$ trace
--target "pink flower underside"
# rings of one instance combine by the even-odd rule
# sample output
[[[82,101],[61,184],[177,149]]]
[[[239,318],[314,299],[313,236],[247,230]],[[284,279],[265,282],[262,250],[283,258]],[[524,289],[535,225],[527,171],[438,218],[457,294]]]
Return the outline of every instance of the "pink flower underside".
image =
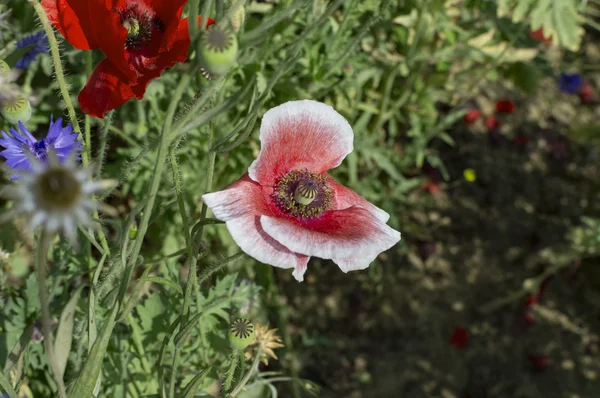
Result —
[[[388,249],[400,240],[400,234],[385,224],[388,215],[351,190],[339,184],[329,177],[334,191],[334,207],[317,219],[309,220],[299,220],[285,216],[273,205],[270,198],[273,188],[259,185],[246,174],[226,190],[204,195],[203,199],[218,219],[225,221],[233,238],[244,252],[264,263],[283,268],[295,268],[294,275],[301,282],[309,258],[314,255],[322,258],[331,259],[345,272],[366,268],[381,252]]]
[[[277,178],[292,170],[299,170],[306,169],[312,172],[321,173],[338,166],[342,161],[353,149],[353,134],[352,129],[345,118],[328,105],[309,100],[304,100],[285,103],[266,112],[262,120],[260,131],[261,150],[258,157],[249,168],[249,177],[265,186],[274,185]]]

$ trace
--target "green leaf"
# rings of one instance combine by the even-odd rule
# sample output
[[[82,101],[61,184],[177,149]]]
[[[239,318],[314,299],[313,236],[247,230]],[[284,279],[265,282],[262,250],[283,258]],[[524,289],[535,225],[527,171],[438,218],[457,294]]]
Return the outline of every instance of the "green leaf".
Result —
[[[545,37],[552,37],[554,43],[572,51],[578,51],[584,32],[582,25],[583,18],[579,14],[577,10],[579,0],[500,0],[498,4],[497,13],[498,17],[502,17],[511,15],[513,22],[520,22],[529,19],[531,30],[535,31],[543,27]]]
[[[139,280],[139,283],[150,282],[157,283],[171,288],[175,290],[180,294],[183,295],[183,291],[181,287],[172,281],[162,277],[152,276],[151,277],[147,277]]]
[[[69,398],[91,397],[96,386],[100,373],[112,331],[115,325],[115,320],[119,307],[115,305],[103,328],[99,336],[96,340],[85,362],[84,366],[75,383],[68,397]]]
[[[63,310],[61,314],[55,342],[54,345],[55,355],[55,359],[59,369],[61,379],[64,375],[69,355],[71,348],[73,337],[74,315],[82,288],[80,286],[73,295]]]
[[[200,384],[209,373],[212,369],[212,367],[208,367],[208,368],[202,371],[191,380],[184,389],[182,394],[184,398],[193,398],[195,395],[198,388]]]
[[[19,339],[15,344],[9,355],[4,367],[3,372],[6,376],[12,371],[14,366],[18,364],[29,343],[31,340],[31,336],[34,328],[34,324],[31,324],[25,329]],[[20,379],[22,369],[17,370],[17,379]],[[22,368],[21,364],[18,368]]]

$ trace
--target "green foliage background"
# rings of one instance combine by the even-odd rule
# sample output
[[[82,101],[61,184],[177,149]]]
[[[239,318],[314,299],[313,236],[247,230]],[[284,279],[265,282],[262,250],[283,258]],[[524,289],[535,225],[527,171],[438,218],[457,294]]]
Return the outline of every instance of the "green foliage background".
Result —
[[[240,397],[276,397],[277,376],[283,379],[282,396],[350,396],[348,389],[331,387],[319,394],[318,386],[306,380],[298,359],[318,343],[289,329],[288,318],[294,316],[294,303],[281,304],[288,275],[244,258],[201,284],[191,305],[193,315],[188,329],[178,324],[189,267],[176,181],[180,183],[186,215],[194,224],[201,218],[201,196],[206,190],[211,157],[216,156],[213,190],[223,189],[243,174],[259,151],[259,120],[266,110],[287,101],[307,98],[328,103],[348,119],[355,132],[355,150],[332,175],[392,215],[389,225],[403,232],[403,239],[391,254],[383,255],[365,274],[375,285],[395,267],[403,267],[414,253],[416,241],[433,239],[440,225],[418,223],[418,215],[438,206],[430,197],[414,196],[427,179],[420,171],[425,164],[438,169],[445,180],[456,180],[461,170],[448,169],[442,154],[456,147],[456,129],[468,108],[475,105],[490,114],[494,101],[512,93],[538,105],[536,128],[543,128],[549,112],[563,126],[577,119],[568,132],[575,143],[598,142],[598,122],[593,110],[582,111],[570,118],[558,112],[547,85],[562,71],[585,68],[588,58],[597,63],[591,73],[598,79],[597,61],[582,49],[597,40],[599,5],[593,2],[538,0],[404,0],[275,0],[245,3],[246,21],[238,35],[240,50],[237,64],[224,80],[208,80],[198,72],[185,90],[174,120],[183,121],[171,149],[147,235],[127,290],[128,303],[108,339],[98,396],[158,397],[160,385],[172,380],[179,397],[195,376],[206,370],[196,394],[213,394],[226,368],[229,351],[226,340],[227,324],[241,314],[280,328],[286,348],[280,351],[281,362],[272,366],[286,376],[263,371]],[[66,364],[65,381],[69,389],[77,380],[91,349],[90,339],[111,318],[125,267],[122,255],[132,225],[138,224],[153,174],[160,133],[171,97],[184,73],[193,68],[196,54],[192,54],[188,63],[179,64],[151,83],[143,101],[131,101],[116,110],[110,119],[89,121],[92,131],[91,150],[102,176],[118,179],[120,186],[106,201],[120,212],[118,218],[102,220],[113,255],[104,257],[93,237],[79,236],[86,243],[77,251],[57,239],[50,257],[51,311],[59,324],[54,332],[68,344],[61,345]],[[40,310],[36,276],[32,273],[33,243],[20,220],[2,228],[0,244],[9,257],[0,264],[0,358],[7,380],[26,396],[49,397],[56,395],[42,345],[34,339]],[[42,55],[18,79],[20,87],[34,98],[34,115],[28,125],[31,131],[44,132],[51,114],[68,119],[60,101],[50,56]],[[14,63],[14,41],[40,28],[32,6],[20,0],[8,0],[2,7],[12,11],[10,30],[0,37],[0,57]],[[240,251],[222,225],[207,225],[199,249],[199,270],[205,270]],[[570,260],[594,256],[599,248],[598,219],[591,213],[583,224],[574,226],[561,252]],[[90,71],[84,53],[62,42],[61,55],[74,103]],[[367,397],[394,396],[395,392],[375,392],[364,375],[356,387]],[[540,27],[554,42],[546,48],[527,35]],[[220,21],[233,2],[217,0],[210,14]],[[201,94],[215,90],[199,112],[186,116]],[[309,265],[307,276],[317,268],[333,266],[316,262]],[[92,53],[93,65],[101,60],[102,53]],[[11,205],[1,203],[4,212]]]

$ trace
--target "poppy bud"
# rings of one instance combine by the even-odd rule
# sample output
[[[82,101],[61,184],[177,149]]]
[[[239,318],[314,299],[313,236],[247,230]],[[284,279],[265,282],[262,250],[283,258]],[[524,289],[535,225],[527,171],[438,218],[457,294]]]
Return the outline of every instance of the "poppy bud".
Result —
[[[243,6],[240,6],[233,14],[230,19],[231,26],[234,32],[236,33],[238,32],[245,21],[245,10]]]
[[[3,116],[6,121],[12,124],[16,124],[20,121],[25,124],[30,119],[32,114],[32,110],[30,102],[22,95],[17,97],[13,100],[8,99],[3,102],[0,110],[0,114]]]
[[[130,240],[135,240],[137,236],[138,232],[138,228],[136,223],[135,223],[129,228],[128,235],[128,236]]]
[[[235,350],[243,350],[253,341],[255,333],[254,327],[253,323],[246,319],[238,318],[231,324],[228,336],[231,347]]]
[[[231,30],[222,28],[216,25],[212,25],[204,34],[200,42],[200,47],[199,52],[201,64],[209,73],[218,75],[225,74],[234,64],[237,56],[238,48],[237,38]]]
[[[4,60],[0,60],[0,72],[8,72],[10,71],[10,67],[9,66]]]

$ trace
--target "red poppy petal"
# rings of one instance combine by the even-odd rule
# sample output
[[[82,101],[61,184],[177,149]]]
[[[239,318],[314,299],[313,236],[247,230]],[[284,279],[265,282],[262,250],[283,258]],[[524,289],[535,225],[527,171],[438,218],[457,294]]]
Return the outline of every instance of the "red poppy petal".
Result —
[[[500,127],[500,123],[496,117],[492,115],[491,115],[486,119],[485,124],[486,128],[489,130],[495,129]]]
[[[265,232],[291,251],[309,256],[315,256],[326,259],[358,257],[369,257],[376,253],[378,254],[390,248],[400,240],[400,233],[396,231],[374,216],[370,211],[360,207],[355,206],[342,210],[334,210],[326,212],[319,218],[305,222],[301,226],[295,220],[264,215],[260,216],[260,222]]]
[[[467,330],[462,327],[456,327],[450,339],[450,344],[458,348],[463,348],[467,345],[469,337],[468,334]]]
[[[162,23],[166,25],[173,19],[180,20],[182,12],[187,0],[144,0],[154,11]]]
[[[125,0],[97,0],[89,1],[79,0],[86,2],[90,18],[93,22],[92,29],[93,36],[99,47],[116,68],[130,80],[135,81],[137,74],[130,64],[126,56],[125,44],[128,33],[126,28],[122,26],[119,13],[114,11],[128,6]]]
[[[90,50],[99,46],[95,40],[92,30],[92,24],[89,17],[89,13],[86,5],[87,1],[73,0],[42,0],[41,4],[45,11],[49,20],[60,32],[69,43],[80,50]]]
[[[162,48],[168,50],[170,50],[177,42],[181,41],[186,43],[186,50],[190,44],[188,22],[188,18],[183,18],[185,19],[179,21],[178,24],[172,24],[168,27],[163,39]],[[206,28],[216,23],[217,22],[213,19],[209,17]],[[202,26],[202,16],[197,16],[197,23],[199,27]]]
[[[354,191],[339,183],[330,176],[328,176],[328,183],[333,188],[335,201],[334,210],[343,210],[353,206],[358,206],[370,211],[375,217],[385,223],[389,220],[390,217],[388,213],[374,205]]]
[[[467,124],[472,124],[481,117],[481,111],[477,109],[471,109],[464,115],[464,119]]]
[[[259,221],[260,214],[272,214],[267,203],[268,194],[264,193],[261,186],[250,179],[247,173],[225,190],[203,195],[202,199],[211,210],[216,218],[226,222],[227,227],[234,240],[243,251],[261,262],[282,268],[295,268],[294,277],[301,281],[307,264],[310,257],[292,252],[275,240],[264,231]]]
[[[80,93],[78,99],[80,107],[84,113],[99,118],[103,118],[105,113],[121,105],[130,99],[136,97],[131,88],[131,83],[109,59],[104,59],[95,69],[92,73],[83,89]]]
[[[515,110],[515,106],[513,102],[509,100],[505,99],[506,100],[501,100],[496,103],[496,110],[501,113],[511,113]]]
[[[321,173],[338,166],[342,161],[353,149],[353,133],[351,127],[345,118],[328,105],[310,100],[288,102],[271,109],[264,114],[260,129],[261,150],[257,158],[251,165],[249,169],[249,177],[265,186],[273,186],[278,178],[293,170],[307,169],[312,172]]]

